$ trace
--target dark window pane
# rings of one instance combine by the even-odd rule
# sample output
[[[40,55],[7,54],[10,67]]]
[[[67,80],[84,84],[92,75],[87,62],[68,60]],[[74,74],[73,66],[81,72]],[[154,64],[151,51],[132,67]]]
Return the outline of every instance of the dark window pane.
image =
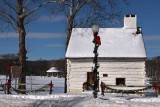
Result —
[[[103,77],[108,77],[108,74],[103,74]]]
[[[125,85],[125,78],[116,78],[116,85]]]

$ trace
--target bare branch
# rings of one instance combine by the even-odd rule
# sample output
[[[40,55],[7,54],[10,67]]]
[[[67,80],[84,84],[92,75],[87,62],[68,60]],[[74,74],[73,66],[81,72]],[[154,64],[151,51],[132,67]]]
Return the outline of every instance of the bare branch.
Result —
[[[16,28],[15,24],[10,21],[7,22],[12,26],[15,31],[17,31],[17,26]]]
[[[82,2],[80,3],[81,2],[77,3],[78,4],[74,7],[76,7],[74,12],[73,15],[75,16],[84,5],[88,3],[86,2]],[[79,0],[79,1],[80,1],[81,0]]]
[[[62,0],[60,3],[63,5],[70,7],[72,6],[68,3],[64,1],[66,0]]]
[[[65,16],[68,17],[68,15],[65,9],[65,6],[61,5],[63,6],[61,6],[62,10],[63,11]]]
[[[17,21],[16,20],[12,15],[1,9],[0,10],[0,14],[1,14],[11,19],[12,21],[16,23]]]
[[[1,20],[6,23],[10,24],[13,28],[15,30],[16,30],[16,26],[14,22],[11,21],[13,20],[11,20],[6,17],[0,17],[0,21]]]
[[[25,7],[29,4],[30,0],[26,0],[28,1],[24,4],[24,8]]]
[[[10,8],[16,13],[17,13],[17,11],[15,7],[14,7],[9,3],[7,2],[9,1],[3,0],[6,5]]]
[[[27,14],[26,14],[22,17],[27,18],[25,17],[29,16],[42,7],[48,4],[53,3],[60,3],[62,2],[52,1],[49,1],[45,2],[41,4],[35,8]]]

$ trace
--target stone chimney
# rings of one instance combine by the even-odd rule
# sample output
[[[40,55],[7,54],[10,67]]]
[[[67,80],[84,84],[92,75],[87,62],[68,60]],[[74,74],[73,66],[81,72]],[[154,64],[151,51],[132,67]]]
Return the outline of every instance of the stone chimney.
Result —
[[[124,28],[129,29],[133,29],[137,28],[137,16],[135,15],[125,15],[124,18]]]

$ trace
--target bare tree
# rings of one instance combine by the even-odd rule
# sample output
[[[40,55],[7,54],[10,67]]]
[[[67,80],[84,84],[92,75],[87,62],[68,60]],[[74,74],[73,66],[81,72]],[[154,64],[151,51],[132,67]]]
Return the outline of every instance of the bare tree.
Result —
[[[42,1],[36,0],[1,0],[0,5],[0,20],[3,25],[5,25],[6,23],[7,26],[3,28],[10,28],[10,26],[16,31],[17,31],[19,39],[19,62],[22,68],[22,72],[19,81],[21,83],[25,83],[26,81],[25,75],[27,68],[26,61],[26,57],[27,51],[25,45],[26,36],[26,32],[25,25],[29,23],[33,18],[33,16],[32,16],[36,11],[45,6],[51,3],[60,3],[61,0],[40,0]],[[19,86],[19,89],[26,89],[26,87],[24,86]]]
[[[66,28],[67,32],[66,49],[67,49],[71,34],[72,30],[72,28],[77,27],[91,27],[91,25],[95,24],[95,23],[100,25],[103,26],[111,22],[111,23],[115,23],[116,21],[114,20],[118,17],[119,18],[121,14],[119,13],[121,13],[118,9],[119,4],[123,1],[123,3],[128,4],[127,1],[128,0],[120,0],[122,1],[116,0],[63,0],[60,4],[60,10],[63,11],[65,16],[66,16],[67,22]]]
[[[116,22],[115,19],[119,18],[121,14],[121,11],[118,10],[119,4],[123,1],[123,3],[128,4],[127,1],[127,0],[92,0],[64,0],[58,5],[60,5],[60,9],[64,14],[67,20],[66,29],[67,36],[66,45],[66,51],[68,46],[68,45],[71,35],[72,29],[75,27],[90,27],[94,24],[99,24],[100,26],[104,26],[108,24],[108,23],[112,23]],[[65,79],[65,93],[66,91],[66,78]],[[65,71],[65,75],[66,77],[66,72]]]

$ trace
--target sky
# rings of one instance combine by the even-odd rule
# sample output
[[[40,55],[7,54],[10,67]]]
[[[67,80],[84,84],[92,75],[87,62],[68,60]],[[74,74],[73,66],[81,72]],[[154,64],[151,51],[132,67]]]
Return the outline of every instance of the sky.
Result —
[[[137,16],[137,22],[138,26],[142,27],[142,30],[145,44],[147,55],[147,57],[153,57],[160,56],[160,13],[160,8],[159,3],[160,5],[160,0],[130,0],[130,4],[124,8],[123,8],[126,14],[127,13],[136,14]]]
[[[62,14],[56,15],[49,15],[46,13],[42,11],[39,12],[43,13],[43,14],[39,16],[39,18],[33,22],[26,26],[27,31],[26,46],[28,52],[27,54],[28,60],[37,60],[41,59],[48,60],[63,58],[65,58],[65,48],[66,36],[66,32],[65,28],[66,20],[65,16],[61,15]],[[160,56],[160,8],[159,3],[160,5],[160,0],[128,0],[129,4],[125,6],[121,7],[123,14],[136,14],[137,16],[137,25],[141,27],[142,27],[143,35],[146,48],[147,56],[147,57],[151,57]],[[0,54],[13,53],[17,54],[18,52],[18,37],[16,32],[12,30],[8,31],[10,32],[6,32],[0,33]],[[122,28],[123,27],[123,23],[121,23]]]

